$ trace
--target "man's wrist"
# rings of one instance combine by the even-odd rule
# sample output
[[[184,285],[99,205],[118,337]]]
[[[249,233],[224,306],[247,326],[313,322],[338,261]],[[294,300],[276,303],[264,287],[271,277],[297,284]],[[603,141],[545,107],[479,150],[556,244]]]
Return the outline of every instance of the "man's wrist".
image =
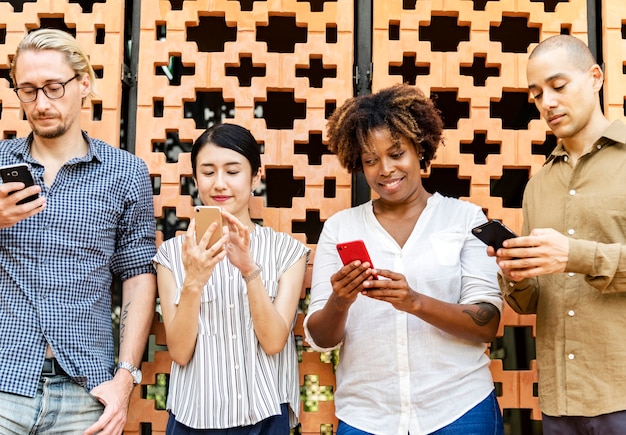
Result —
[[[136,385],[140,384],[142,379],[142,374],[140,370],[136,367],[130,363],[124,361],[120,361],[116,366],[115,373],[121,369],[126,371],[130,373],[133,379],[133,384]]]

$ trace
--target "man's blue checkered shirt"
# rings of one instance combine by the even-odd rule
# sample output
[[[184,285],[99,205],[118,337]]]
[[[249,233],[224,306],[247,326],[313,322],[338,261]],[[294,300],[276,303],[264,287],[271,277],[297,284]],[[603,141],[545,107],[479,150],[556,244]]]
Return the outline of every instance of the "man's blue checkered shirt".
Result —
[[[31,397],[35,395],[48,343],[64,369],[79,383],[90,389],[111,378],[114,367],[114,349],[111,314],[111,293],[112,273],[124,280],[140,274],[155,273],[150,261],[155,254],[155,224],[151,183],[145,163],[134,155],[83,134],[90,145],[87,156],[70,160],[60,169],[52,186],[46,187],[43,181],[44,168],[29,155],[30,137],[0,141],[0,165],[28,162],[35,180],[48,200],[45,210],[8,228],[0,229],[0,390]]]

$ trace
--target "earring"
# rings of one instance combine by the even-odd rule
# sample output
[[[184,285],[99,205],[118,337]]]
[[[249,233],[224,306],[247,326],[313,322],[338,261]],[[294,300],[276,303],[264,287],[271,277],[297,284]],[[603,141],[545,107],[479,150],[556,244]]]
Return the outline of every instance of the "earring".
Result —
[[[250,195],[253,196],[254,196],[254,194],[255,190],[252,190]]]

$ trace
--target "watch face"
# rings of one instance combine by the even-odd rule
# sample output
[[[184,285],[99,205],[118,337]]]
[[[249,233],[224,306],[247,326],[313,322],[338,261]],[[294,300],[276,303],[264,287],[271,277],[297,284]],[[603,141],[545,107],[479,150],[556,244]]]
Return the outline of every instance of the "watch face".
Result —
[[[117,366],[117,368],[121,368],[126,370],[132,375],[133,379],[133,383],[136,385],[141,383],[142,379],[142,374],[140,370],[132,365],[132,364],[125,362],[119,362]]]

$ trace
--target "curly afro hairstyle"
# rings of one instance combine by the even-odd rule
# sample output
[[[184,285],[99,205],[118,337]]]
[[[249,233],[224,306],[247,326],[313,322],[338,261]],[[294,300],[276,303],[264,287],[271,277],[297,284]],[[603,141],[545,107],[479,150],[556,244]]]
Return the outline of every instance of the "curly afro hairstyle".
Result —
[[[418,88],[404,84],[398,84],[373,94],[355,97],[348,100],[340,107],[335,110],[329,119],[327,129],[330,151],[337,155],[341,165],[351,173],[363,171],[361,156],[363,151],[370,149],[371,145],[370,137],[373,130],[386,127],[398,145],[401,137],[408,139],[415,147],[417,152],[423,156],[422,169],[426,168],[434,157],[438,147],[442,142],[443,123],[439,111],[431,100]]]

